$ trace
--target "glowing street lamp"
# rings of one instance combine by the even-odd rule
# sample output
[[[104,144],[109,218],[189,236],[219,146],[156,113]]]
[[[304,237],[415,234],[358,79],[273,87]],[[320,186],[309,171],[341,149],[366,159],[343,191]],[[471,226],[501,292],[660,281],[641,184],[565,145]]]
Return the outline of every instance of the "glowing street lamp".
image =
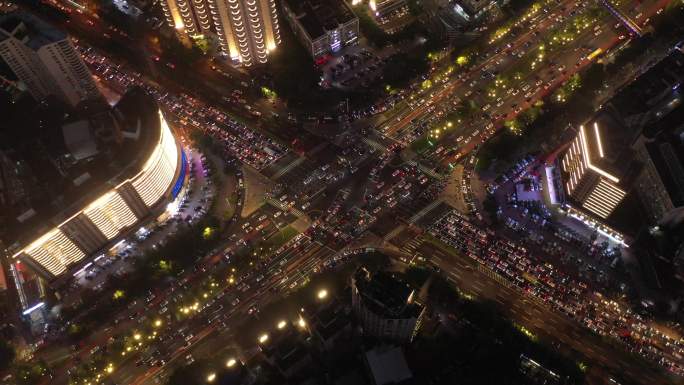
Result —
[[[265,343],[268,339],[269,338],[268,334],[264,333],[258,339],[259,343]]]
[[[207,377],[207,379],[206,377],[207,382],[211,383],[212,382],[216,379],[216,374],[214,373],[210,373]]]
[[[325,299],[328,295],[328,294],[327,290],[323,289],[319,291],[317,295],[318,299]]]
[[[236,362],[237,361],[233,358],[230,358],[226,363],[226,367],[230,368],[234,366],[235,366]]]
[[[279,329],[283,329],[286,325],[286,321],[282,320],[277,324],[277,328]]]

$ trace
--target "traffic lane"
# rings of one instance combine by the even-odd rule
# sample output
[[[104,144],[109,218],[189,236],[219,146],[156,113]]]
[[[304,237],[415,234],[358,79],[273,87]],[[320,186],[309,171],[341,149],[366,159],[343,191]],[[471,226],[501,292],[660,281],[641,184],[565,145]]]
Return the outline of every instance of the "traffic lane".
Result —
[[[526,38],[530,36],[531,33],[534,33],[535,27],[529,31],[519,36],[513,36],[507,33],[503,40],[499,40],[497,46],[504,46],[511,45],[510,50],[514,50],[518,48],[526,42]],[[581,2],[576,4],[572,1],[564,1],[559,3],[551,8],[546,8],[550,10],[546,17],[539,22],[544,22],[543,27],[546,28],[551,25],[552,20],[555,16],[555,11],[570,4],[570,5],[579,6]],[[392,109],[397,112],[391,115],[383,122],[373,125],[382,130],[384,125],[391,124],[397,116],[402,114],[407,110],[412,108],[404,102],[399,109]],[[428,90],[419,90],[418,94],[411,98],[419,100],[424,96],[426,96],[431,92]],[[494,56],[486,60],[488,61],[504,54],[506,50],[501,50],[500,54],[495,54]],[[573,8],[566,9],[566,14],[569,14]],[[491,52],[487,52],[486,55],[491,55]],[[468,73],[470,74],[474,71],[470,71]]]
[[[469,258],[458,255],[448,255],[430,244],[424,243],[416,250],[424,255],[432,256],[431,262],[442,269],[452,281],[462,288],[482,298],[497,302],[502,312],[514,321],[522,323],[537,334],[548,340],[561,342],[575,351],[580,352],[592,363],[598,362],[600,366],[590,366],[590,375],[592,370],[599,370],[602,378],[624,372],[629,378],[639,378],[649,381],[644,383],[671,383],[671,378],[635,359],[623,350],[611,346],[573,321],[559,315],[536,300],[526,296],[519,291],[501,284],[489,275],[479,270],[477,262]]]
[[[267,280],[267,284],[258,288],[254,286],[250,291],[250,295],[242,301],[229,313],[229,318],[225,321],[227,322],[234,317],[245,313],[243,312],[256,304],[261,304],[265,300],[272,299],[274,295],[270,294],[273,288],[277,287],[278,283],[277,277]],[[310,273],[318,263],[312,263],[312,259],[307,257],[311,254],[306,253],[297,258],[287,271],[297,270],[301,273]],[[154,367],[147,370],[133,381],[132,384],[141,384],[157,375],[166,365],[159,367]],[[198,337],[194,339],[191,345],[196,347],[200,345],[206,338],[218,329],[215,325],[211,324],[199,332]],[[185,354],[190,347],[186,348],[180,349],[173,353],[168,363],[172,362]],[[321,250],[320,245],[314,254]],[[131,376],[127,373],[126,378]],[[300,265],[307,264],[303,267]]]
[[[264,296],[261,294],[270,292],[275,288],[278,283],[277,276],[269,280],[267,285],[259,287],[257,284],[249,291],[253,294],[242,300],[240,304],[229,314],[229,317],[244,315],[244,309],[248,309],[255,305],[259,305],[265,300],[269,299],[269,295]],[[311,245],[319,248],[309,249],[306,253],[302,253],[300,258],[298,258],[288,271],[296,270],[301,274],[307,274],[314,270],[318,266],[318,262],[325,259],[326,253],[330,256],[330,252],[321,253],[324,249],[319,245]],[[161,369],[152,368],[146,371],[137,381],[142,381],[156,376]],[[211,333],[209,327],[199,332],[205,337],[198,339],[193,342],[192,346],[196,346],[203,339]],[[189,347],[184,349],[180,349],[174,353],[174,357],[167,362],[170,363],[188,351]],[[313,255],[315,258],[308,257]],[[304,266],[300,266],[303,262]],[[130,374],[125,377],[130,377]],[[272,291],[277,293],[279,291]]]
[[[532,96],[530,102],[522,96],[509,99],[501,108],[493,111],[499,111],[500,114],[505,113],[505,120],[514,119],[526,109],[539,100],[556,90],[553,88],[560,85],[576,73],[578,73],[594,62],[593,61],[583,60],[578,68],[575,64],[581,55],[579,55],[572,60],[569,56],[563,56],[559,53],[555,58],[564,58],[564,65],[567,73],[558,77],[546,78],[541,78],[547,81],[553,81],[553,85],[546,90],[544,87]],[[455,162],[472,151],[478,145],[484,142],[490,136],[503,127],[504,118],[493,122],[494,126],[487,136],[482,132],[479,137],[474,139],[466,146],[460,149],[458,153],[450,157],[445,157],[442,161],[443,166]],[[617,35],[613,35],[611,40],[600,46],[605,50],[608,50],[620,41]],[[510,113],[509,109],[512,104],[516,104],[523,108],[518,112],[514,111]],[[451,134],[444,138],[448,141],[453,141],[455,135]],[[549,66],[540,72],[548,76]],[[482,127],[474,124],[472,128],[482,129]],[[597,43],[595,37],[589,41]]]
[[[508,55],[505,49],[497,54],[491,55],[483,62],[475,66],[469,70],[463,80],[452,81],[449,87],[438,92],[431,99],[433,104],[450,95],[456,88],[460,84],[466,84],[469,80],[472,81],[473,75],[477,76],[481,70],[502,56]],[[528,38],[533,38],[537,36],[533,34],[536,30],[540,34],[553,25],[553,21],[551,15],[543,20],[545,21],[541,25],[536,28],[530,30],[516,38],[510,49],[515,50],[519,48],[526,43]],[[429,105],[426,103],[420,107],[413,110],[403,119],[397,124],[396,123],[386,135],[392,135],[403,128],[419,115],[425,114]],[[576,2],[569,1],[570,5],[578,5],[582,2]],[[573,7],[566,8],[566,14],[570,13]]]
[[[602,29],[598,35],[594,34],[594,30],[587,30],[573,42],[576,47],[579,43],[588,44],[607,51],[621,42],[620,35],[624,36],[626,32],[622,30],[611,28]],[[543,88],[534,96],[532,102],[520,101],[525,105],[531,105],[536,100],[547,95],[554,90],[555,87],[561,84],[573,75],[593,62],[586,60],[579,60],[583,55],[579,53],[578,57],[560,55],[556,55],[556,59],[562,59],[567,71],[567,74],[557,78],[555,77],[548,81],[552,81],[553,85],[549,88]],[[648,16],[651,16],[670,1],[666,0],[662,0],[655,3],[648,8]],[[608,15],[603,23],[599,23],[596,25],[612,25],[610,15]],[[510,119],[515,118],[519,113],[507,113],[506,119]],[[447,164],[455,160],[451,157],[442,163]],[[582,37],[589,39],[582,42]],[[576,50],[568,52],[578,52]],[[642,6],[646,5],[642,2]]]
[[[169,290],[158,292],[153,301],[147,302],[141,299],[135,301],[125,309],[119,317],[113,321],[114,325],[110,325],[99,330],[90,336],[85,344],[83,344],[81,349],[71,354],[72,358],[61,367],[55,370],[59,376],[64,377],[66,376],[66,369],[75,365],[77,360],[82,360],[87,358],[93,348],[104,345],[110,337],[130,331],[132,327],[136,327],[137,323],[134,319],[138,314],[142,314],[151,309],[155,309],[161,303],[176,295],[176,291],[181,289],[174,284]],[[190,272],[183,279],[179,280],[185,285],[191,286],[199,281],[207,269]],[[212,255],[209,255],[203,259],[209,261]],[[60,383],[58,376],[53,381]],[[62,379],[66,382],[66,378]]]
[[[514,65],[515,61],[511,62],[505,59],[507,59],[507,56],[502,57],[504,58],[500,58],[505,62],[509,62],[509,68],[510,70],[510,66]],[[564,13],[564,16],[568,16],[573,9],[574,8],[567,8]],[[554,17],[552,16],[547,19],[547,21],[553,23],[553,21]],[[435,95],[435,97],[439,97],[439,100],[443,98],[439,95]],[[467,79],[462,82],[465,83],[471,79],[465,78]],[[515,49],[519,48],[519,46],[517,47],[511,48],[511,50],[515,50]],[[575,43],[582,39],[576,38]],[[537,33],[538,34],[534,36],[541,36],[541,33]],[[485,63],[484,67],[485,66],[489,66],[490,65]],[[470,75],[474,72],[472,71],[468,73]],[[434,105],[438,105],[438,101],[437,103],[432,103]],[[535,30],[530,32],[534,34]],[[532,39],[531,39],[527,41],[532,41]],[[479,87],[480,90],[483,87]],[[433,102],[434,102],[434,98],[433,97]],[[525,44],[524,42],[521,44]],[[514,116],[517,115],[516,113]],[[504,53],[506,52],[501,52]]]

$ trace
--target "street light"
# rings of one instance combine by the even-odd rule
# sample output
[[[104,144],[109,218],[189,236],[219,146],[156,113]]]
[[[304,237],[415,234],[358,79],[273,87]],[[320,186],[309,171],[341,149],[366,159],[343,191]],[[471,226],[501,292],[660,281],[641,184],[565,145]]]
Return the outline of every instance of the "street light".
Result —
[[[298,321],[298,325],[303,328],[306,327],[306,323],[304,319],[300,316]]]
[[[283,329],[286,325],[286,321],[282,320],[277,324],[277,328],[279,329]]]
[[[237,361],[233,358],[231,358],[227,361],[226,366],[229,368],[235,366],[236,362]]]
[[[210,373],[207,377],[207,382],[211,383],[212,382],[216,379],[216,374],[214,373]]]
[[[326,298],[328,294],[327,290],[323,289],[318,292],[317,297],[320,299],[324,299]]]
[[[154,327],[160,327],[162,325],[162,321],[159,319],[157,319],[154,323]]]
[[[264,343],[268,340],[269,337],[268,334],[265,333],[261,335],[258,340],[259,340],[259,342],[263,344]]]

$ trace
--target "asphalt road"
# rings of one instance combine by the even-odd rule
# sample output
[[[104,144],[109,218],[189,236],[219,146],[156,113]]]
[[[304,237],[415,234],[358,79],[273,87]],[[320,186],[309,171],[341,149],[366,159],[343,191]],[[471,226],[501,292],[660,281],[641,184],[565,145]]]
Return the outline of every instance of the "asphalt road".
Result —
[[[637,383],[642,384],[661,384],[676,383],[674,378],[670,377],[648,365],[642,360],[629,355],[621,348],[611,345],[574,321],[564,317],[528,295],[524,294],[515,287],[508,287],[505,279],[498,277],[486,268],[481,268],[477,262],[466,256],[446,253],[424,241],[415,251],[442,270],[444,275],[462,289],[480,299],[496,302],[500,309],[515,322],[520,323],[547,342],[562,344],[557,347],[563,353],[577,357],[578,353],[585,358],[581,360],[589,365],[587,376],[591,384],[610,383],[608,379],[613,377],[623,384]]]

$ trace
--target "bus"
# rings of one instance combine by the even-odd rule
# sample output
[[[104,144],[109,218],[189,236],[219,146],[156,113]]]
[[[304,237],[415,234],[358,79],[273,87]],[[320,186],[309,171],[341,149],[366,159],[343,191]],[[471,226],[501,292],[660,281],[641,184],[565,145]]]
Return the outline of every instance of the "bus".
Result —
[[[595,50],[587,56],[587,60],[591,61],[603,53],[603,49],[602,48],[598,48]]]

